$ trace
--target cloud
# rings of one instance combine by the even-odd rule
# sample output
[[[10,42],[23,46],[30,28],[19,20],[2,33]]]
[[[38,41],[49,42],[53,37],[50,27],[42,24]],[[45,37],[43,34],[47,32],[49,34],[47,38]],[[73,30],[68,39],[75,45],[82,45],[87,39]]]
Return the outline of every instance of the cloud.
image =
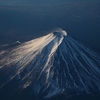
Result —
[[[0,5],[4,5],[17,6],[26,6],[39,5],[49,5],[50,4],[51,5],[56,4],[60,4],[65,3],[66,0],[8,0],[10,1],[6,0],[0,0]]]
[[[0,5],[5,6],[27,6],[40,5],[55,5],[62,4],[70,2],[75,2],[84,1],[82,0],[75,0],[77,1],[73,0],[0,0]],[[85,0],[85,2],[87,1],[91,1],[89,0]],[[98,0],[94,0],[96,1],[98,1]],[[93,1],[95,1],[93,0],[91,0]]]

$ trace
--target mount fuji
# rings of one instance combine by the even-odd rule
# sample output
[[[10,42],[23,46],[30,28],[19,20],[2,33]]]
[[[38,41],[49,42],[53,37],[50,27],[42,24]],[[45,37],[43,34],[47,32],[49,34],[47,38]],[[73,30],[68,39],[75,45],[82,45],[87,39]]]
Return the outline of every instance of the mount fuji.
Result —
[[[85,94],[90,94],[93,92],[100,91],[100,55],[89,49],[83,45],[75,39],[68,35],[65,30],[59,29],[57,30],[52,32],[47,35],[21,44],[18,46],[14,48],[2,51],[1,50],[0,57],[0,72],[3,72],[0,76],[0,95],[2,98],[2,100],[27,100],[28,97],[30,99],[28,100],[60,100],[59,98],[57,99],[56,97],[60,97],[58,96],[64,95],[64,99],[61,100],[65,100],[66,100],[71,97],[78,95]]]

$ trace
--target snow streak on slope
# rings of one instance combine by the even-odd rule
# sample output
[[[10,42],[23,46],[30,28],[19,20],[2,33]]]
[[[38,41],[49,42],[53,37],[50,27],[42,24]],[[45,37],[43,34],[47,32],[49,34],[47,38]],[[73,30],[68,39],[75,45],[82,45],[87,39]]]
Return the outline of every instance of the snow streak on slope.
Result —
[[[83,93],[90,93],[94,91],[100,90],[100,59],[99,55],[92,51],[88,49],[80,43],[74,39],[72,37],[68,36],[66,32],[62,30],[58,30],[56,31],[51,33],[45,36],[32,40],[21,45],[15,48],[10,51],[2,52],[0,55],[3,55],[7,53],[7,56],[6,56],[2,59],[0,63],[4,65],[1,65],[1,69],[4,69],[7,65],[7,67],[13,65],[7,73],[3,78],[0,87],[1,85],[1,90],[4,90],[6,86],[9,90],[4,92],[6,93],[10,91],[14,91],[16,94],[16,91],[22,91],[28,88],[31,88],[30,92],[31,92],[36,100],[40,98],[43,98],[41,100],[44,98],[47,99],[53,96],[65,93],[67,93],[67,95],[77,95]],[[12,87],[11,83],[12,84],[14,85]],[[6,62],[6,63],[3,62],[7,61]]]

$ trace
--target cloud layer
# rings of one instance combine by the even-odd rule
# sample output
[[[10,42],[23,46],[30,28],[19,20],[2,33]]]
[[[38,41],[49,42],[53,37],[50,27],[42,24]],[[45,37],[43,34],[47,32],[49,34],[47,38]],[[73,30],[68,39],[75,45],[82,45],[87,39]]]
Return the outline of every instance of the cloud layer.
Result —
[[[27,6],[40,5],[57,5],[71,2],[78,2],[82,1],[83,3],[83,0],[8,0],[10,1],[6,0],[0,0],[0,6]],[[84,0],[84,2],[89,1],[94,1],[94,0]],[[94,2],[98,1],[100,0],[95,0],[96,1]]]

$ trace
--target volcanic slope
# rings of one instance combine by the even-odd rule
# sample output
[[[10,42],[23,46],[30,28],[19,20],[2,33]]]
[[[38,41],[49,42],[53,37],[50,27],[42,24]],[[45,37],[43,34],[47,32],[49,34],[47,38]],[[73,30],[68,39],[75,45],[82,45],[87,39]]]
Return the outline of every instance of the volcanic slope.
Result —
[[[26,93],[30,96],[31,95],[33,100],[47,100],[53,97],[61,94],[65,94],[68,96],[81,95],[82,93],[89,94],[93,92],[98,91],[100,90],[100,55],[89,49],[76,40],[70,36],[63,30],[58,30],[47,35],[30,41],[24,43],[10,50],[0,52],[0,56],[4,57],[0,60],[1,67],[0,65],[0,70],[4,70],[8,68],[10,69],[5,73],[3,73],[0,84],[0,94],[5,97],[3,99],[11,100],[16,94],[22,95]]]

